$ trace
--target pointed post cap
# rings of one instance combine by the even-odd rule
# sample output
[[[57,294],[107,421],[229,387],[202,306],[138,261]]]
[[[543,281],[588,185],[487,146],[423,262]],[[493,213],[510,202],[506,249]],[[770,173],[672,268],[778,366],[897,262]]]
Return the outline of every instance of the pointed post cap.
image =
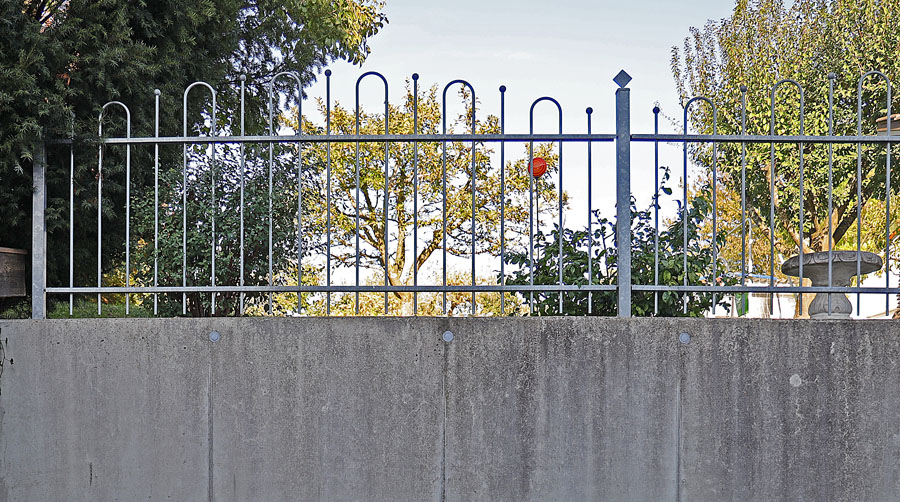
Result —
[[[621,88],[623,88],[633,79],[628,73],[623,70],[621,70],[613,79],[616,84]]]

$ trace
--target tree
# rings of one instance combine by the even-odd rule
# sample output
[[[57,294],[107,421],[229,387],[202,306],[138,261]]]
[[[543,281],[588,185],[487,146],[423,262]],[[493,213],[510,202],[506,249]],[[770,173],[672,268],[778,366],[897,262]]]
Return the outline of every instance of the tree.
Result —
[[[334,296],[329,311],[326,307],[327,298],[323,295],[319,294],[304,302],[303,313],[312,316],[334,315],[339,316],[351,316],[356,314],[355,296],[351,294],[343,294]],[[525,313],[518,298],[512,293],[504,293],[505,305],[501,305],[500,294],[478,294],[478,314],[484,316],[512,315]],[[418,294],[416,300],[417,309],[416,314],[422,316],[444,316],[444,302],[442,293],[428,292]],[[465,316],[471,312],[471,293],[457,291],[447,293],[446,313],[450,316]],[[383,295],[364,294],[360,296],[359,315],[380,315],[384,313]],[[388,296],[389,304],[388,312],[411,314],[412,295],[408,294],[392,295]],[[277,294],[274,302],[283,314],[296,313],[297,296],[292,294]],[[471,285],[470,273],[455,269],[448,272],[448,285]],[[429,274],[420,279],[423,283],[440,284],[442,280],[441,274]],[[496,277],[477,276],[476,281],[478,285],[496,285]],[[382,285],[376,273],[366,279],[365,285]],[[264,311],[256,305],[250,314],[258,314]],[[315,282],[320,284],[324,283],[324,278],[320,273]],[[378,272],[369,269],[368,272]]]
[[[261,133],[265,128],[268,80],[279,71],[296,71],[305,86],[315,80],[317,70],[335,58],[361,63],[369,52],[367,41],[387,22],[378,0],[203,0],[130,1],[120,0],[24,0],[3,2],[0,6],[0,157],[0,179],[6,188],[0,194],[0,214],[4,215],[0,244],[29,248],[31,193],[31,161],[36,143],[47,137],[69,137],[73,128],[76,141],[76,222],[96,221],[96,150],[97,118],[102,104],[116,99],[132,107],[132,135],[153,135],[154,116],[146,111],[152,102],[154,89],[161,89],[160,134],[181,135],[181,96],[188,83],[204,79],[218,89],[236,85],[241,74],[247,75],[247,133]],[[61,283],[68,260],[68,147],[54,147],[49,152],[48,181],[49,283]],[[124,163],[121,149],[110,147],[104,171],[104,239],[103,271],[108,272],[122,263],[124,241]],[[151,183],[150,149],[134,147],[132,198],[140,198]],[[239,121],[237,93],[222,93],[218,100],[220,130],[236,130]],[[203,129],[211,96],[198,91],[190,97],[188,130],[194,132]],[[96,260],[96,233],[89,224],[79,229],[75,261],[83,264]],[[105,131],[124,131],[124,123],[118,110],[110,111]],[[76,267],[78,283],[88,284],[94,274],[90,267]],[[291,100],[297,93],[286,78],[275,89]],[[165,150],[162,164],[173,165],[180,159],[181,151]]]
[[[660,203],[656,196],[647,209],[637,211],[632,198],[632,280],[634,284],[653,285],[656,277],[655,257],[658,244],[658,276],[660,285],[682,285],[686,271],[689,285],[729,285],[735,282],[731,275],[712,276],[713,250],[712,242],[701,233],[702,223],[711,216],[712,208],[710,187],[699,190],[688,212],[688,227],[687,272],[684,267],[684,215],[681,210],[658,234],[653,223],[653,210]],[[592,231],[562,229],[563,253],[563,282],[567,285],[586,285],[590,283],[596,285],[616,285],[618,280],[617,260],[616,223],[603,217],[598,210],[594,214],[596,220]],[[682,294],[670,290],[659,293],[633,293],[631,314],[635,316],[703,316],[715,305],[728,307],[723,296],[694,292]],[[563,293],[561,311],[558,292],[535,292],[533,296],[533,314],[538,315],[588,315],[617,316],[617,292]],[[535,285],[554,285],[559,283],[559,246],[560,232],[558,226],[547,235],[539,233],[536,238],[533,280]],[[518,268],[507,276],[507,285],[527,285],[532,282],[528,252],[519,252],[507,256],[508,263]],[[668,169],[662,168],[660,192],[671,195],[671,189],[665,185],[669,177]],[[521,297],[523,308],[527,310],[532,301],[531,294],[523,293]],[[728,233],[717,234],[718,246],[724,244]],[[723,269],[719,259],[718,270]]]
[[[895,81],[900,77],[900,30],[900,3],[896,0],[798,0],[787,8],[781,0],[738,0],[732,15],[720,21],[709,21],[703,29],[693,28],[682,49],[672,48],[672,70],[682,102],[697,95],[711,98],[718,110],[718,134],[741,134],[741,86],[746,86],[746,121],[748,134],[769,134],[772,85],[783,79],[793,79],[803,87],[805,94],[804,134],[823,135],[829,134],[829,73],[835,73],[833,99],[833,135],[857,135],[857,82],[869,70],[879,70]],[[886,150],[883,144],[861,147],[861,177],[857,176],[857,145],[785,144],[774,146],[774,166],[769,145],[746,145],[746,193],[748,220],[755,240],[752,261],[768,274],[770,262],[769,241],[774,240],[777,260],[785,255],[827,250],[830,242],[836,248],[856,249],[858,229],[863,250],[878,252],[885,249],[886,198],[891,198],[891,225],[898,221],[896,191],[900,178],[897,168],[891,171],[891,195],[886,194]],[[738,221],[737,232],[732,232],[723,251],[731,263],[740,263],[741,144],[718,144],[718,179],[721,184],[719,221]],[[775,98],[775,134],[801,134],[800,95],[792,84],[782,84]],[[876,134],[875,120],[886,115],[886,87],[883,81],[872,76],[863,82],[861,134]],[[690,111],[691,126],[700,133],[713,133],[713,114],[709,107],[699,102]],[[692,149],[691,159],[705,169],[702,182],[711,180],[712,150],[708,145]],[[828,151],[833,154],[833,210],[828,214]],[[775,220],[770,222],[770,172],[774,172]],[[803,158],[803,205],[800,209],[800,154]],[[861,184],[861,204],[857,205],[857,183]],[[857,229],[857,211],[863,224]],[[897,148],[892,154],[895,167]],[[896,98],[892,110],[898,110]]]
[[[211,164],[210,148],[189,148],[189,159],[184,176],[180,163],[161,170],[158,250],[153,247],[155,201],[152,195],[137,200],[134,208],[135,234],[143,237],[135,242],[132,258],[133,283],[152,287],[154,276],[154,256],[158,257],[157,279],[160,286],[182,286],[184,267],[187,286],[211,285],[212,263],[212,220],[215,215],[216,231],[216,285],[238,285],[243,284],[253,286],[269,284],[269,217],[272,223],[272,274],[274,284],[297,284],[297,187],[302,185],[305,197],[312,198],[315,186],[307,175],[298,182],[296,167],[296,149],[291,145],[273,146],[271,213],[269,207],[269,172],[268,145],[245,145],[242,162],[239,148],[232,145],[216,145],[216,165]],[[181,315],[186,299],[186,310],[190,316],[223,315],[239,315],[251,307],[253,312],[268,312],[268,294],[241,295],[238,291],[216,293],[215,311],[210,294],[190,293],[184,299],[182,294],[158,295],[159,310],[162,315]],[[183,217],[185,205],[182,198],[183,176],[187,179],[187,243],[182,242],[184,228]],[[310,224],[305,210],[303,235],[317,235],[323,230]],[[313,278],[319,270],[304,261],[304,278]],[[241,177],[244,184],[243,208],[244,224],[241,228]],[[149,303],[153,300],[135,295],[133,299]],[[213,184],[215,188],[215,205],[211,202]],[[241,245],[244,249],[241,263]]]
[[[524,249],[528,228],[528,195],[527,148],[524,157],[506,163],[505,192],[501,190],[500,167],[492,158],[494,150],[481,142],[455,142],[391,143],[388,148],[387,236],[385,232],[385,144],[368,142],[359,144],[359,254],[356,249],[356,145],[351,143],[317,144],[304,151],[305,169],[315,177],[315,191],[306,196],[309,222],[322,233],[307,235],[309,249],[318,251],[321,266],[330,250],[334,269],[353,270],[357,259],[364,275],[361,280],[383,285],[386,271],[388,285],[412,285],[417,272],[421,284],[441,284],[442,278],[437,272],[446,245],[448,257],[448,283],[468,277],[459,284],[472,284],[471,272],[463,273],[449,261],[455,258],[470,259],[472,254],[473,189],[475,193],[474,208],[474,239],[476,260],[483,262],[500,255],[500,201],[505,199],[505,235],[507,252]],[[436,85],[418,92],[418,125],[414,124],[415,95],[409,85],[403,103],[388,108],[390,134],[440,134],[443,129],[441,106]],[[558,155],[550,144],[535,144],[533,156],[547,160],[547,173],[535,180],[534,192],[541,202],[543,219],[555,215],[559,199],[554,179],[558,169]],[[355,111],[336,104],[331,110],[330,134],[348,135],[357,132]],[[459,98],[469,105],[458,117],[447,117],[448,132],[469,133],[472,129],[473,107],[469,93],[460,90]],[[359,115],[360,134],[384,134],[384,114],[361,111]],[[480,134],[500,133],[499,120],[493,115],[475,121],[475,133]],[[388,303],[402,305],[402,313],[412,314],[412,293],[394,293]],[[499,298],[499,294],[479,294],[477,313],[484,313],[487,306]],[[304,130],[310,134],[325,134],[325,126],[304,120]],[[361,299],[362,304],[381,304],[380,310],[361,312],[384,313],[384,294],[362,294],[361,297],[382,298],[380,303]],[[446,242],[443,238],[443,180],[446,172]],[[331,249],[327,245],[327,224],[329,191],[331,195]],[[417,222],[419,244],[413,253],[413,227]],[[450,298],[447,305],[462,314],[464,307]],[[331,185],[329,190],[326,166],[330,147]],[[286,124],[295,128],[297,119],[291,117]],[[319,102],[319,111],[326,116],[326,105]],[[347,304],[336,298],[335,304],[338,309]],[[418,189],[418,206],[414,205],[416,185]],[[446,149],[446,170],[441,164]],[[475,276],[476,284],[488,279]]]

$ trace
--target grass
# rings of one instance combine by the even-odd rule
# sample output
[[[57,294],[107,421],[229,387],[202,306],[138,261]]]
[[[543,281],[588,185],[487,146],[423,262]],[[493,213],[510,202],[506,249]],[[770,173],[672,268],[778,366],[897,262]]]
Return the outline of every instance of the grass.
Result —
[[[0,299],[0,319],[28,319],[31,315],[31,307],[30,298],[13,299],[11,298]]]
[[[128,317],[141,318],[152,317],[152,312],[139,305],[131,304],[130,311],[126,316],[124,303],[103,304],[102,309],[102,315],[97,315],[97,306],[96,302],[80,300],[76,300],[73,307],[72,315],[69,314],[69,303],[66,301],[53,303],[48,313],[48,318],[123,318]]]
[[[79,318],[123,318],[127,317],[140,318],[152,317],[152,311],[148,310],[139,304],[131,304],[129,315],[126,315],[124,303],[104,303],[101,316],[97,314],[97,303],[85,300],[76,300],[73,306],[73,314],[69,314],[69,301],[51,301],[48,312],[48,318],[54,319]],[[29,297],[14,300],[6,299],[0,306],[0,319],[29,319],[31,315],[31,303]]]

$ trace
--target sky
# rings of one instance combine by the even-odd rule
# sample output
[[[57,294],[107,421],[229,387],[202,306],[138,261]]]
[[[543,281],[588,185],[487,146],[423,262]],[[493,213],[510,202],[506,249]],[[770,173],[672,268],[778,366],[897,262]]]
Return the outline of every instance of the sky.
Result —
[[[615,76],[622,68],[634,78],[631,83],[632,133],[653,132],[652,108],[658,103],[664,113],[680,118],[681,110],[670,69],[671,46],[680,45],[692,26],[702,26],[707,20],[728,17],[734,5],[728,0],[694,1],[688,9],[680,2],[654,0],[639,2],[572,1],[548,2],[528,1],[512,2],[460,0],[451,2],[388,0],[383,8],[389,22],[370,42],[371,54],[361,67],[344,62],[332,63],[332,98],[350,108],[354,103],[356,78],[365,71],[378,71],[387,77],[391,102],[402,100],[405,82],[413,73],[419,73],[421,87],[438,84],[439,89],[454,79],[464,79],[471,83],[480,102],[479,115],[499,114],[499,85],[506,85],[506,131],[513,134],[529,132],[529,108],[534,100],[547,95],[558,100],[563,108],[563,132],[586,133],[586,107],[593,107],[593,133],[614,133]],[[571,143],[564,145],[564,187],[573,203],[566,215],[567,221],[582,227],[586,222],[586,145]],[[615,169],[612,144],[594,144],[594,207],[614,212],[614,184],[609,182]],[[654,191],[652,145],[633,145],[633,165],[642,169],[634,179],[633,190],[645,207]],[[535,132],[557,132],[558,118],[556,109],[546,101],[535,109]],[[361,107],[373,109],[381,107],[383,90],[379,80],[370,78],[361,85]],[[663,144],[660,149],[661,164],[681,170],[681,147]],[[325,97],[324,75],[308,91],[310,97]],[[458,100],[449,102],[450,113],[463,108]],[[669,123],[662,119],[661,132],[674,131]],[[515,153],[524,148],[514,144]]]
[[[420,86],[438,84],[439,89],[452,80],[464,79],[471,83],[480,102],[479,115],[499,114],[499,85],[506,85],[506,132],[528,133],[528,110],[534,100],[545,95],[557,99],[563,108],[563,132],[586,132],[586,106],[594,109],[593,133],[614,133],[615,76],[622,68],[631,75],[632,133],[653,133],[653,106],[659,105],[663,114],[678,119],[660,119],[660,132],[680,132],[681,109],[670,67],[673,46],[681,46],[691,27],[701,27],[708,21],[729,17],[734,5],[731,0],[696,0],[688,3],[658,0],[634,2],[586,1],[525,1],[513,2],[461,0],[450,2],[387,0],[384,9],[389,22],[370,42],[371,54],[361,67],[342,62],[332,63],[332,98],[347,107],[353,107],[356,78],[365,71],[378,71],[388,78],[391,102],[401,102],[406,81],[414,72],[420,75]],[[566,227],[584,227],[587,213],[586,155],[584,143],[569,143],[564,146],[566,176],[562,184],[572,200],[566,215]],[[615,162],[612,145],[594,145],[593,208],[614,216]],[[640,207],[646,207],[654,190],[652,144],[632,144],[632,189]],[[660,145],[660,164],[673,167],[673,184],[678,185],[683,162],[681,145]],[[360,101],[363,108],[378,109],[383,106],[381,82],[373,78],[363,82]],[[535,109],[535,132],[557,132],[557,111],[546,102]],[[310,98],[325,97],[324,75],[306,91]],[[676,204],[672,199],[663,209],[671,213]],[[462,109],[461,103],[450,103],[451,112]],[[884,305],[882,297],[872,305]]]
[[[615,74],[624,69],[631,77],[632,133],[653,132],[652,108],[658,103],[664,114],[680,117],[681,111],[670,70],[671,46],[680,45],[692,26],[702,26],[707,20],[727,17],[732,9],[731,1],[696,1],[687,10],[683,3],[668,1],[620,2],[508,2],[461,0],[450,2],[388,0],[383,8],[389,22],[370,42],[371,54],[361,67],[344,62],[332,63],[332,98],[348,108],[354,106],[356,78],[365,71],[378,71],[387,77],[391,102],[401,102],[406,80],[414,73],[420,74],[420,86],[443,85],[457,78],[470,81],[480,102],[479,117],[499,114],[499,85],[506,85],[506,131],[513,134],[529,132],[529,109],[534,100],[547,95],[558,100],[563,108],[563,132],[586,133],[586,107],[593,107],[593,133],[614,133]],[[564,145],[564,188],[573,200],[566,221],[582,227],[586,222],[586,144],[571,143]],[[594,144],[594,207],[614,212],[614,159],[612,144]],[[643,169],[634,176],[633,191],[645,207],[654,191],[652,145],[633,145],[633,166]],[[544,102],[535,109],[535,132],[557,132],[558,120],[556,108]],[[361,85],[361,107],[380,110],[383,92],[380,81],[371,77]],[[661,163],[681,171],[681,148],[674,145],[661,145]],[[325,97],[324,75],[307,91],[310,98]],[[450,114],[463,109],[458,98],[447,105]],[[662,124],[661,132],[674,131],[667,122]],[[514,153],[522,152],[522,146],[513,145]]]
[[[510,132],[527,132],[527,110],[533,100],[546,94],[560,100],[565,113],[564,128],[581,133],[585,126],[584,108],[591,105],[595,111],[595,127],[612,132],[614,128],[614,77],[622,68],[633,77],[631,87],[634,128],[652,128],[652,106],[658,101],[663,110],[680,111],[670,69],[671,47],[682,43],[691,26],[701,26],[709,19],[720,19],[731,14],[731,1],[695,1],[687,10],[683,3],[657,0],[637,2],[508,2],[460,0],[449,2],[387,0],[384,10],[390,22],[370,42],[372,53],[361,68],[342,62],[332,64],[334,96],[352,104],[355,79],[363,71],[379,71],[390,80],[392,98],[401,96],[404,80],[417,71],[425,84],[443,84],[459,77],[472,83],[487,113],[499,112],[499,85],[507,85],[507,109]],[[378,104],[377,94],[370,94],[368,103]]]

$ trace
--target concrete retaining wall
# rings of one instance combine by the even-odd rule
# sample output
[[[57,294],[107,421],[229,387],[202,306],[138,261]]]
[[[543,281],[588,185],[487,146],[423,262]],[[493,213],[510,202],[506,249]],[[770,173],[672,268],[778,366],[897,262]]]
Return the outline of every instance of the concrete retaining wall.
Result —
[[[0,388],[0,501],[157,500],[200,501],[265,500],[605,500],[628,501],[663,500],[900,500],[900,324],[889,321],[798,321],[564,318],[451,319],[417,318],[253,319],[213,319],[0,321],[0,340],[5,358]],[[446,329],[455,335],[449,344],[440,339]],[[216,343],[208,338],[213,329],[222,334]],[[680,343],[679,333],[689,333],[690,343]]]

